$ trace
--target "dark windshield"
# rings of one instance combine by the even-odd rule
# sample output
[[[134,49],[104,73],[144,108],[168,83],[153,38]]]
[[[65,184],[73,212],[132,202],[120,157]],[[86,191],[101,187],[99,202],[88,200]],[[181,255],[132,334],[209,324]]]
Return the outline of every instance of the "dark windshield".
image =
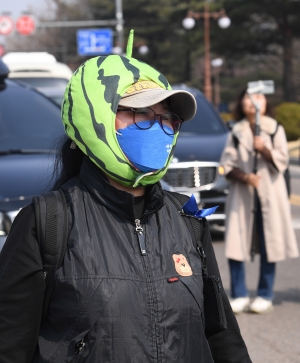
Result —
[[[188,133],[194,133],[203,135],[206,134],[222,134],[226,132],[226,130],[221,120],[220,120],[215,112],[205,99],[198,94],[194,94],[197,102],[197,111],[195,117],[191,120],[187,122],[184,122],[182,126],[180,132],[180,136]]]
[[[68,82],[68,80],[61,78],[38,77],[21,77],[17,78],[15,77],[13,78],[29,84],[36,88],[41,88],[45,87],[58,88],[65,89]]]
[[[41,95],[31,90],[21,87],[13,86],[9,86],[0,91],[0,151],[14,150],[18,149],[31,150],[48,150],[52,147],[55,140],[64,133],[60,115],[60,109],[53,103]]]

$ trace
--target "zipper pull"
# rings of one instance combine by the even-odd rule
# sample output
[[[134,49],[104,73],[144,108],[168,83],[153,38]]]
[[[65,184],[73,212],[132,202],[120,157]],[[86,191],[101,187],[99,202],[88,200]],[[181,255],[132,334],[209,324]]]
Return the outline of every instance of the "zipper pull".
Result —
[[[144,237],[143,232],[143,228],[141,226],[140,221],[141,220],[137,219],[135,221],[135,230],[138,236],[139,244],[141,252],[142,255],[146,255],[146,249]]]
[[[75,353],[79,354],[83,349],[85,345],[83,338],[82,340],[76,343],[75,348]]]
[[[218,285],[218,291],[221,292],[221,282],[219,277],[216,277],[217,287]]]
[[[76,363],[77,361],[78,356],[82,351],[85,345],[83,337],[80,341],[75,344],[75,355],[70,362],[71,363]]]

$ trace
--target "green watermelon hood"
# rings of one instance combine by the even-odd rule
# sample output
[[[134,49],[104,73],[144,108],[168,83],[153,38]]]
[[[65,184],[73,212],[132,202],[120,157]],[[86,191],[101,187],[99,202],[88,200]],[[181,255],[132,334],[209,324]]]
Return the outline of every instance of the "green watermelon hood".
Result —
[[[143,62],[131,57],[133,31],[129,40],[129,52],[127,46],[127,57],[116,55],[94,57],[81,65],[74,73],[66,88],[62,109],[62,119],[66,133],[91,160],[110,177],[120,183],[127,186],[143,186],[156,183],[163,177],[173,156],[178,134],[175,135],[169,156],[163,168],[155,172],[143,173],[137,170],[128,160],[124,154],[117,140],[115,129],[115,121],[117,109],[121,98],[130,87],[137,82],[146,81],[152,81],[165,90],[171,90],[171,86],[163,75],[155,69]]]

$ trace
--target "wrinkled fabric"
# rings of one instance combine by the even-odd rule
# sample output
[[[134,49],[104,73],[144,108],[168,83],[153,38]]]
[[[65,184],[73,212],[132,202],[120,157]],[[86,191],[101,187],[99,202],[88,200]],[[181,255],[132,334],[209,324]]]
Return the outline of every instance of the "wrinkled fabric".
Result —
[[[184,221],[171,202],[167,202],[159,185],[147,188],[145,210],[141,222],[144,232],[147,255],[141,256],[138,236],[135,231],[135,220],[133,195],[114,188],[98,175],[96,170],[85,161],[80,176],[72,180],[63,188],[69,192],[68,204],[71,229],[69,234],[67,251],[61,268],[57,271],[54,292],[50,303],[48,315],[41,328],[38,350],[34,362],[43,362],[62,363],[61,357],[68,357],[63,362],[69,362],[75,355],[76,345],[82,338],[85,344],[82,354],[82,359],[85,363],[140,362],[214,363],[204,332],[202,267],[201,261],[193,245],[187,228]],[[168,279],[177,276],[173,258],[173,254],[183,254],[188,260],[193,272],[191,277],[199,289],[199,299],[195,298],[181,281],[170,283]]]
[[[93,363],[141,363],[252,363],[223,286],[220,286],[228,326],[225,331],[205,339],[203,328],[202,266],[183,217],[158,183],[145,189],[145,208],[136,208],[139,201],[130,194],[114,188],[90,159],[85,157],[80,176],[68,182],[63,188],[68,202],[68,244],[62,267],[55,273],[54,288],[47,317],[41,324],[45,286],[41,254],[36,236],[36,218],[33,204],[24,207],[15,219],[0,255],[0,349],[1,363],[63,363],[78,362]],[[206,254],[208,273],[221,279],[211,240],[208,222],[203,220],[203,232],[201,241]],[[193,297],[184,284],[184,277],[177,274],[174,262],[174,255],[185,255],[193,274],[187,279],[200,289]],[[147,255],[142,257],[134,224],[136,217],[140,219],[144,231]],[[136,215],[144,209],[144,214],[140,218]],[[76,355],[80,345],[84,349]]]

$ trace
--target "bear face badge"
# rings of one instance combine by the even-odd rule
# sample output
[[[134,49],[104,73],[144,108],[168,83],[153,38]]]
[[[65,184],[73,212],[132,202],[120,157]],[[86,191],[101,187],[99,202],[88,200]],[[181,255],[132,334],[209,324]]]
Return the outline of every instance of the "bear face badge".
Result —
[[[193,273],[191,268],[185,256],[181,254],[173,254],[172,256],[175,264],[175,268],[178,274],[182,276],[191,276]]]

